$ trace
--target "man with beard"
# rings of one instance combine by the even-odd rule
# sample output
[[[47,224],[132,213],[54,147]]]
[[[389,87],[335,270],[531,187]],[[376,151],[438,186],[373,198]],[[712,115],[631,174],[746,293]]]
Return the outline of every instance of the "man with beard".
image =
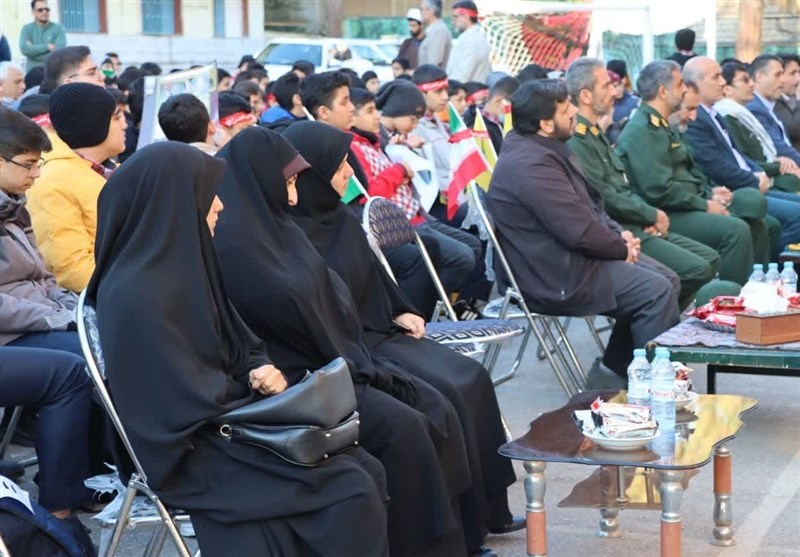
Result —
[[[571,64],[566,74],[566,84],[572,100],[578,109],[576,129],[568,143],[580,161],[587,178],[602,194],[608,214],[641,241],[642,252],[667,266],[676,272],[681,281],[680,307],[684,308],[692,302],[698,290],[715,276],[719,268],[720,257],[712,248],[668,230],[671,221],[665,212],[650,205],[634,192],[627,180],[622,162],[614,151],[606,135],[597,124],[601,116],[612,113],[614,103],[614,88],[609,74],[600,59],[580,58]]]
[[[609,217],[604,209],[602,194],[585,177],[576,156],[565,143],[571,136],[577,109],[569,100],[566,85],[560,80],[549,79],[526,82],[511,97],[513,130],[507,135],[493,175],[488,195],[490,209],[495,219],[499,241],[519,282],[523,295],[534,311],[547,314],[583,316],[601,314],[615,318],[616,322],[603,359],[595,362],[588,376],[588,388],[625,388],[627,384],[626,370],[634,348],[640,348],[679,321],[678,302],[679,281],[674,272],[640,253],[640,241]],[[503,276],[498,278],[502,290],[509,284]]]
[[[687,90],[678,63],[668,60],[650,62],[641,72],[637,80],[637,87],[643,102],[623,131],[615,147],[625,166],[626,174],[634,190],[649,204],[666,212],[670,220],[670,230],[705,244],[719,253],[721,258],[719,277],[742,285],[746,283],[754,261],[753,237],[748,223],[761,238],[767,234],[762,220],[766,213],[766,200],[757,207],[741,193],[733,194],[724,187],[713,184],[697,167],[681,135],[670,128],[667,118],[679,110]],[[750,217],[747,222],[731,214]],[[749,211],[741,212],[744,204]],[[755,189],[754,195],[761,196]]]
[[[396,57],[408,60],[410,70],[416,69],[418,62],[418,53],[420,45],[425,37],[422,24],[422,16],[419,8],[413,8],[408,11],[406,18],[407,19],[411,36],[403,41]]]

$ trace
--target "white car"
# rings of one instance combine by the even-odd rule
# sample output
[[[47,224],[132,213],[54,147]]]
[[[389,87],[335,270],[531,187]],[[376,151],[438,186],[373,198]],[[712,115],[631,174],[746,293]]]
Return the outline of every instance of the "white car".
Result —
[[[314,64],[317,73],[346,67],[353,69],[359,76],[369,70],[375,71],[382,83],[393,78],[391,70],[392,50],[396,57],[397,47],[393,43],[363,39],[325,38],[280,38],[272,40],[254,59],[266,67],[272,80],[289,71],[294,63],[299,60],[306,60]]]

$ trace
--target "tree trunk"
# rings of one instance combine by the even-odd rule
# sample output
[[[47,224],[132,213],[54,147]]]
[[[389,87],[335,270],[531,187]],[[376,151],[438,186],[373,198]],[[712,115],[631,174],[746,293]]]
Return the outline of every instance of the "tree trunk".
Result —
[[[748,63],[761,53],[762,41],[763,5],[763,0],[739,0],[739,14],[738,18],[739,24],[736,40],[736,57],[743,62]]]
[[[326,14],[326,21],[327,25],[326,34],[329,37],[341,37],[343,32],[342,26],[343,14],[342,0],[326,0],[325,4]]]

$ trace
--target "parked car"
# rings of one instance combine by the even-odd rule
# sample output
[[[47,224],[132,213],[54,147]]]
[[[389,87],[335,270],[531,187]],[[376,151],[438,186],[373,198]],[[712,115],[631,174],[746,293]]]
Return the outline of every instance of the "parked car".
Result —
[[[255,55],[256,60],[265,66],[271,78],[274,79],[290,70],[293,63],[298,60],[307,60],[314,64],[317,72],[322,72],[347,67],[351,68],[360,75],[369,70],[375,71],[382,82],[392,80],[391,65],[393,43],[363,39],[325,38],[279,38],[273,40],[259,53]],[[398,50],[394,45],[395,56]]]

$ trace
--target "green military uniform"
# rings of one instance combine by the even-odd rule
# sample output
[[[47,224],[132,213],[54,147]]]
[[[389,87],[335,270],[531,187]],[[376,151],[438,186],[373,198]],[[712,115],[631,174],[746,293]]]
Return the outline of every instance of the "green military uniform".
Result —
[[[763,206],[757,207],[747,220],[735,217],[707,213],[707,199],[711,197],[713,185],[695,166],[687,146],[679,134],[670,128],[667,121],[653,108],[644,102],[633,115],[619,138],[616,149],[626,169],[628,177],[634,189],[646,202],[667,212],[670,217],[672,230],[715,249],[721,255],[720,278],[744,284],[749,276],[754,259],[754,241],[761,252],[759,258],[768,256],[769,238],[764,220],[755,216],[766,214],[766,202],[761,194],[754,190],[762,200]],[[750,203],[742,203],[745,196],[735,204],[753,210]]]
[[[754,133],[733,115],[724,116],[726,128],[730,135],[733,142],[741,153],[753,161],[764,170],[768,177],[773,178],[773,188],[786,192],[793,193],[800,191],[800,178],[792,174],[780,175],[780,162],[768,162],[760,142]]]
[[[680,306],[682,310],[690,304],[699,289],[714,278],[720,266],[720,257],[718,253],[706,245],[675,233],[663,238],[644,232],[643,228],[655,224],[658,209],[647,203],[633,191],[626,178],[624,165],[613,149],[605,134],[587,119],[578,114],[576,129],[568,143],[579,159],[586,178],[603,194],[606,212],[616,221],[640,239],[642,252],[672,269],[679,277],[681,284]]]

